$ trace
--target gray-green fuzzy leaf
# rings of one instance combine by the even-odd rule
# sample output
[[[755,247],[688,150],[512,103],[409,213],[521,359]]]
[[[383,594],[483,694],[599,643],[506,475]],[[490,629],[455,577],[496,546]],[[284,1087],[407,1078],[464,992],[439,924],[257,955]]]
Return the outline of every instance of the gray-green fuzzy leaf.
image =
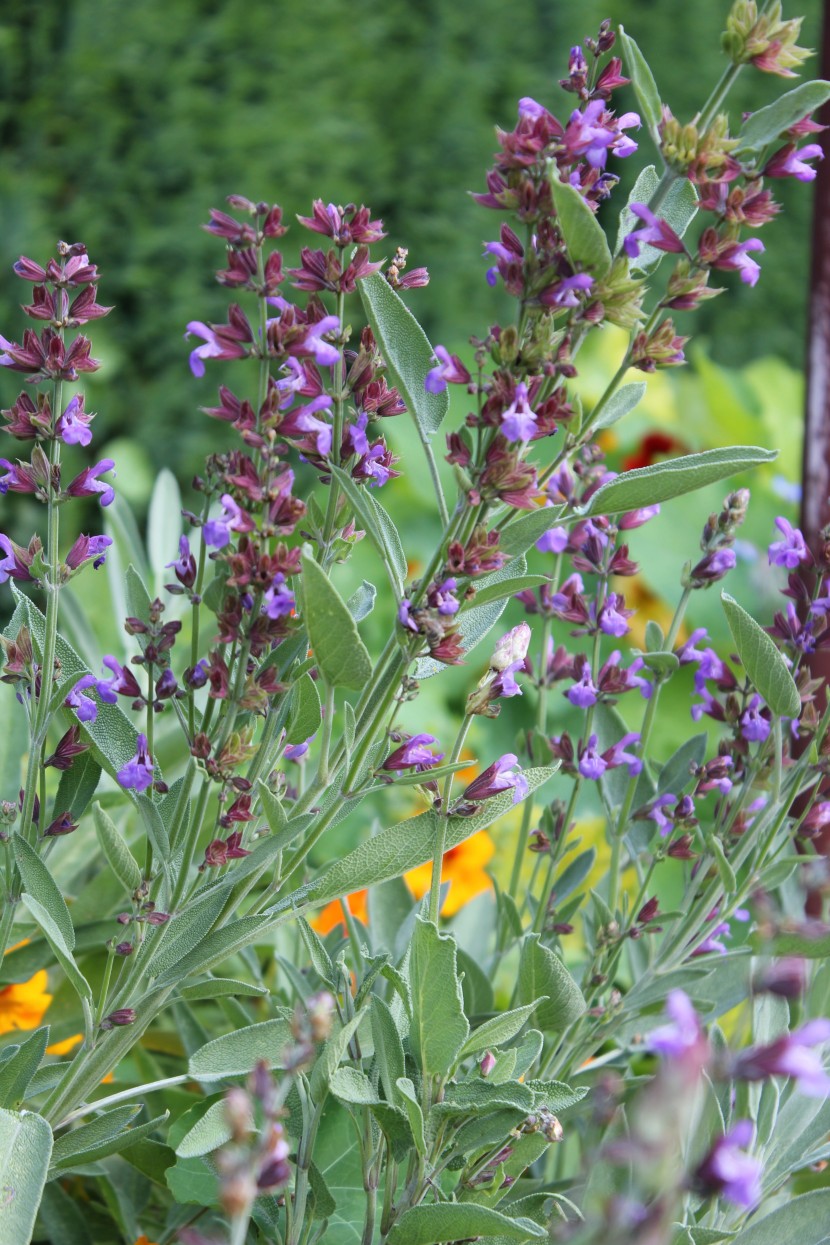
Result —
[[[206,1044],[191,1057],[188,1067],[189,1074],[198,1080],[208,1082],[250,1072],[260,1060],[265,1060],[272,1068],[281,1066],[281,1055],[292,1038],[290,1021],[282,1019],[274,1019],[223,1035]]]
[[[522,1241],[548,1238],[547,1230],[526,1218],[513,1219],[495,1210],[471,1202],[457,1203],[444,1202],[417,1206],[405,1212],[389,1233],[388,1245],[437,1245],[441,1242],[497,1237],[505,1241]]]
[[[449,1074],[468,1037],[469,1027],[463,1008],[463,999],[457,968],[455,939],[451,935],[441,934],[433,924],[418,917],[410,949],[408,967],[413,1006],[413,1015],[409,1036],[413,1054],[424,1077]]]
[[[551,193],[570,262],[575,269],[588,270],[597,277],[603,277],[611,267],[612,257],[606,236],[595,214],[582,194],[567,181],[559,180],[556,163],[550,160],[548,167]]]
[[[370,658],[346,604],[326,574],[311,556],[303,555],[302,562],[305,622],[315,661],[322,674],[330,685],[362,690],[371,676],[372,667]]]
[[[398,389],[424,440],[428,439],[438,430],[448,411],[449,401],[446,391],[436,394],[425,391],[425,376],[434,366],[433,349],[417,320],[381,274],[377,273],[360,281],[358,287],[367,317],[383,357]]]
[[[800,695],[785,660],[772,639],[748,612],[742,608],[731,596],[724,592],[720,596],[738,654],[750,680],[774,714],[797,719],[801,710]]]
[[[142,879],[141,870],[114,824],[98,801],[93,807],[93,818],[99,843],[112,871],[128,892],[133,893],[139,886]]]
[[[12,839],[16,861],[26,890],[47,912],[59,930],[65,944],[69,951],[73,951],[75,946],[75,933],[67,905],[59,888],[47,866],[28,842],[19,835],[14,835]]]
[[[48,1172],[53,1142],[51,1128],[41,1116],[31,1112],[14,1112],[2,1109],[0,1113],[0,1186],[4,1193],[0,1200],[0,1240],[11,1245],[27,1245],[31,1240],[38,1208]]]
[[[13,1108],[23,1100],[30,1082],[41,1063],[49,1038],[49,1025],[38,1029],[22,1043],[17,1052],[0,1067],[0,1107]]]
[[[752,1222],[732,1240],[732,1245],[826,1245],[830,1240],[830,1189],[820,1189],[789,1199],[786,1203],[756,1222]]]
[[[499,546],[500,550],[512,557],[518,557],[530,550],[540,538],[551,528],[557,525],[563,515],[563,508],[552,506],[522,514],[502,530]]]
[[[621,25],[619,31],[624,70],[630,77],[641,112],[656,146],[660,147],[660,133],[659,129],[662,119],[662,108],[660,96],[655,80],[646,60],[634,39],[627,34]]]
[[[495,1016],[486,1021],[472,1032],[459,1053],[462,1058],[466,1057],[488,1048],[506,1043],[516,1035],[542,1000],[538,1000]]]
[[[291,707],[286,732],[286,737],[289,744],[301,744],[317,731],[322,720],[320,697],[315,682],[306,671],[295,684],[291,694]]]
[[[47,910],[31,894],[22,894],[22,901],[37,922],[49,942],[67,977],[81,999],[92,1003],[92,989],[75,962],[70,949],[66,943],[61,930]]]
[[[821,79],[801,84],[785,94],[771,104],[751,114],[744,123],[739,138],[739,151],[760,151],[778,138],[793,125],[813,112],[830,98],[830,83]]]
[[[348,473],[337,467],[332,466],[331,471],[350,502],[361,527],[365,530],[381,557],[396,598],[401,598],[407,574],[407,564],[397,529],[381,503],[377,502],[366,487],[359,486]]]
[[[637,406],[647,391],[645,382],[635,382],[623,386],[616,390],[600,411],[595,419],[593,412],[588,418],[588,422],[594,431],[607,428],[615,424]]]
[[[778,452],[751,446],[733,446],[684,456],[623,473],[598,489],[580,513],[586,515],[618,513],[661,502],[701,488],[761,464],[773,462]]]
[[[77,822],[88,806],[98,786],[102,770],[93,752],[89,751],[76,757],[70,767],[62,773],[53,806],[57,815],[68,811],[72,816],[73,820]]]
[[[548,999],[537,1007],[535,1015],[536,1022],[542,1030],[560,1032],[585,1011],[586,1003],[579,988],[561,959],[551,950],[541,943],[539,934],[533,933],[527,936],[522,946],[519,970],[519,999],[523,1002],[531,1002],[545,995]]]

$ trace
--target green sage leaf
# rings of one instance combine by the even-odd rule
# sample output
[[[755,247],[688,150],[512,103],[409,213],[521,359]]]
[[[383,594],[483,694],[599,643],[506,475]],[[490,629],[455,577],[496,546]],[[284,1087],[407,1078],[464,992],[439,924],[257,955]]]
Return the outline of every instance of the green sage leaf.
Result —
[[[547,1031],[560,1032],[585,1011],[586,1005],[581,991],[561,959],[541,941],[538,932],[527,935],[521,949],[519,969],[519,999],[523,1002],[532,1002],[545,995],[547,1001],[540,1003],[536,1009],[535,1019],[540,1028]]]
[[[413,1014],[409,1036],[413,1054],[424,1077],[449,1074],[468,1038],[469,1025],[464,1013],[461,986],[458,975],[456,942],[453,936],[440,933],[434,924],[417,918],[410,948],[408,968],[413,1007]]]
[[[131,895],[140,886],[142,878],[141,870],[116,827],[100,803],[96,802],[93,808],[93,818],[99,843],[114,875]]]
[[[750,680],[774,714],[790,718],[798,718],[801,711],[800,695],[784,658],[772,639],[752,616],[746,611],[728,594],[724,592],[720,596],[738,654]]]
[[[286,732],[286,737],[289,744],[299,744],[304,742],[319,729],[322,719],[320,698],[316,684],[309,673],[304,673],[295,684],[291,694],[291,705]]]
[[[480,1238],[498,1237],[500,1241],[520,1241],[549,1239],[547,1229],[526,1218],[511,1218],[496,1210],[470,1202],[453,1203],[445,1202],[416,1206],[405,1212],[392,1228],[388,1237],[388,1245],[437,1245],[441,1242]]]
[[[598,514],[612,514],[662,502],[703,487],[764,463],[773,462],[778,452],[751,446],[733,446],[684,456],[626,472],[600,487],[580,513],[584,516]]]
[[[621,24],[618,29],[625,71],[630,77],[641,112],[656,146],[660,147],[660,126],[662,122],[662,106],[659,91],[649,65],[634,39],[626,33]]]
[[[19,835],[13,835],[12,840],[17,865],[26,890],[45,910],[60,932],[63,942],[70,952],[75,949],[75,933],[67,905],[59,888],[47,866],[30,844]]]
[[[740,133],[738,150],[744,152],[760,151],[770,143],[775,141],[787,130],[820,107],[830,98],[830,81],[817,80],[801,84],[785,94],[771,104],[751,114],[744,123]]]
[[[0,1187],[5,1192],[0,1201],[0,1239],[10,1245],[27,1245],[31,1240],[38,1208],[47,1176],[53,1145],[52,1130],[42,1117],[32,1112],[15,1112],[0,1108]]]
[[[598,277],[602,277],[611,269],[612,257],[606,236],[594,212],[582,194],[567,181],[560,181],[556,162],[548,161],[548,169],[551,193],[570,262],[575,269],[589,270]]]
[[[368,320],[387,366],[423,440],[429,440],[439,428],[449,409],[449,400],[446,391],[437,394],[426,391],[424,385],[426,375],[434,366],[433,349],[423,330],[407,307],[381,274],[376,273],[360,281],[358,287]]]
[[[259,1061],[264,1060],[273,1068],[282,1067],[282,1054],[292,1039],[290,1021],[283,1019],[275,1019],[256,1024],[218,1037],[196,1051],[189,1060],[188,1072],[196,1080],[207,1082],[248,1073],[253,1070]]]
[[[304,554],[302,558],[303,594],[305,621],[314,658],[322,674],[330,685],[361,690],[371,677],[372,667],[371,660],[347,606],[326,574],[313,558]]]

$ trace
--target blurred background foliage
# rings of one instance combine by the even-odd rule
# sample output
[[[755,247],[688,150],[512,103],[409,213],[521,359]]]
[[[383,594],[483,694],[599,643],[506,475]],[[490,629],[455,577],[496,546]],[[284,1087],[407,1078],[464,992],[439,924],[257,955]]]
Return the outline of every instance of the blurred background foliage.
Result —
[[[143,510],[156,468],[166,463],[188,479],[218,436],[196,409],[214,398],[216,370],[200,383],[189,377],[183,331],[189,319],[223,319],[228,298],[211,280],[222,250],[199,226],[230,191],[282,203],[289,221],[314,199],[366,202],[387,222],[389,256],[398,243],[410,247],[410,265],[428,265],[433,282],[412,301],[432,340],[459,345],[507,311],[485,284],[480,242],[496,236],[500,217],[473,204],[466,191],[483,188],[496,125],[513,126],[518,97],[529,94],[564,116],[576,102],[556,85],[567,70],[568,48],[592,33],[606,16],[624,24],[641,44],[674,115],[689,120],[720,72],[719,38],[728,4],[723,0],[684,5],[645,0],[479,0],[475,3],[317,0],[312,10],[295,0],[267,3],[235,0],[143,0],[127,6],[104,0],[6,0],[0,15],[0,136],[0,332],[19,338],[21,290],[9,267],[21,252],[37,258],[50,254],[56,238],[83,239],[104,273],[100,296],[117,311],[94,329],[95,352],[105,366],[88,384],[90,406],[99,411],[96,442],[120,461],[120,488]],[[785,211],[764,230],[763,279],[755,292],[728,277],[734,289],[683,322],[720,364],[738,364],[771,353],[801,366],[811,198],[803,184],[777,183]],[[782,84],[759,73],[744,73],[730,104],[733,116],[768,102]],[[819,0],[806,0],[803,44],[817,45]],[[625,181],[608,210],[614,216],[641,159],[617,163]],[[299,226],[285,240],[289,258],[300,244]],[[2,390],[3,405],[14,397],[11,377]],[[649,138],[641,130],[641,154],[650,160]],[[619,108],[635,106],[622,91]]]

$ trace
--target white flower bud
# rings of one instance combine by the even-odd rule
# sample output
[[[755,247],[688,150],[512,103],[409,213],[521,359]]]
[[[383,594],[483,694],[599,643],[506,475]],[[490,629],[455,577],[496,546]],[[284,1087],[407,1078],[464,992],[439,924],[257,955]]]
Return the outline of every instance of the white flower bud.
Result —
[[[531,636],[531,629],[528,623],[522,622],[505,634],[497,643],[490,664],[491,669],[502,672],[517,661],[524,661],[527,654]]]

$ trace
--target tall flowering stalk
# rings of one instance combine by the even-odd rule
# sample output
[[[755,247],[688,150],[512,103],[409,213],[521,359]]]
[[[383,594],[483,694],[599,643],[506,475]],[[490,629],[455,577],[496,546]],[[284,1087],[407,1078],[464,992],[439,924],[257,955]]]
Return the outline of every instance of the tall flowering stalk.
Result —
[[[516,302],[513,318],[473,340],[470,361],[426,339],[400,296],[428,281],[400,247],[383,261],[384,225],[367,207],[315,201],[299,226],[314,236],[289,269],[278,246],[287,229],[280,206],[235,195],[204,226],[226,250],[217,279],[233,298],[221,323],[189,322],[190,369],[197,383],[222,368],[217,400],[204,413],[228,426],[231,447],[208,458],[179,542],[172,533],[164,597],[152,598],[135,565],[126,573],[132,657],[89,670],[58,630],[60,585],[106,554],[108,535],[81,535],[60,559],[59,507],[71,498],[114,499],[105,459],[62,483],[61,446],[90,446],[90,413],[62,388],[96,367],[87,338],[66,333],[109,310],[96,303],[97,272],[79,243],[43,267],[22,259],[15,271],[35,289],[26,313],[47,326],[3,347],[0,363],[48,387],[34,400],[24,393],[3,416],[29,457],[2,461],[1,491],[29,493],[46,505],[46,544],[0,536],[0,578],[28,582],[47,599],[17,595],[3,667],[29,731],[25,782],[1,804],[6,897],[0,933],[26,960],[41,945],[79,1000],[72,1058],[53,1065],[45,1025],[4,1064],[0,1121],[27,1185],[15,1239],[30,1240],[43,1181],[148,1141],[137,1166],[165,1162],[158,1214],[199,1175],[200,1211],[181,1239],[317,1241],[401,1242],[503,1238],[669,1241],[675,1224],[730,1234],[798,1168],[770,1140],[778,1117],[796,1155],[812,1161],[817,1142],[790,1100],[825,1094],[827,1021],[809,1011],[804,963],[827,945],[828,927],[795,919],[794,841],[805,856],[830,815],[819,793],[827,766],[827,724],[803,658],[827,639],[829,557],[816,559],[783,515],[767,558],[786,577],[785,607],[766,628],[724,593],[735,654],[720,655],[703,629],[684,632],[685,610],[732,571],[750,491],[734,488],[682,556],[679,603],[666,632],[649,618],[642,651],[630,647],[637,534],[674,497],[765,464],[775,455],[751,445],[690,455],[615,474],[597,438],[639,403],[646,386],[627,374],[682,366],[686,341],[674,320],[720,292],[720,271],[753,286],[762,277],[760,229],[778,212],[765,178],[810,180],[820,149],[807,141],[826,86],[799,88],[732,131],[723,101],[743,65],[789,77],[805,56],[778,5],[737,2],[723,41],[731,63],[697,118],[682,124],[664,106],[636,44],[608,24],[570,53],[563,115],[524,97],[476,202],[507,217],[484,248],[483,294],[498,285]],[[519,805],[508,887],[470,935],[441,928],[443,862]],[[395,419],[414,419],[442,535],[414,580],[386,501],[411,464],[395,457]],[[416,727],[420,682],[458,664],[470,667],[470,689],[453,743]],[[341,566],[365,538],[393,599],[393,627],[374,661],[359,629],[378,592],[366,581],[347,598]],[[579,397],[579,352],[591,332],[610,323],[629,335],[616,375],[590,411]],[[64,902],[59,838],[93,828],[107,872],[95,895]],[[716,724],[665,758],[659,743],[663,688],[672,678],[692,680],[691,718]],[[424,811],[340,851],[335,827],[411,787]],[[642,170],[613,248],[596,218],[647,133],[663,167]],[[128,1127],[129,1103],[187,1083],[199,1104],[170,1129],[162,1115]],[[572,854],[583,808],[601,808],[610,867],[590,893],[593,851]],[[457,492],[449,503],[433,449],[452,385],[471,409],[445,442]],[[711,1021],[743,998],[751,1046],[710,1039],[693,998]],[[531,703],[522,740],[499,756],[492,731],[505,699]],[[501,630],[487,660],[475,652],[513,598],[534,618]],[[190,1058],[150,1054],[170,1008]],[[427,868],[432,881],[420,907],[396,881]],[[346,929],[305,919],[339,900]],[[131,1050],[127,1088],[98,1088]],[[786,957],[752,968],[735,948],[747,940],[757,954]],[[639,112],[616,106],[631,74]],[[211,1085],[250,1076],[213,1103]],[[557,794],[539,807],[533,793],[553,780]],[[735,980],[718,991],[720,956]],[[664,878],[680,897],[666,910]]]

